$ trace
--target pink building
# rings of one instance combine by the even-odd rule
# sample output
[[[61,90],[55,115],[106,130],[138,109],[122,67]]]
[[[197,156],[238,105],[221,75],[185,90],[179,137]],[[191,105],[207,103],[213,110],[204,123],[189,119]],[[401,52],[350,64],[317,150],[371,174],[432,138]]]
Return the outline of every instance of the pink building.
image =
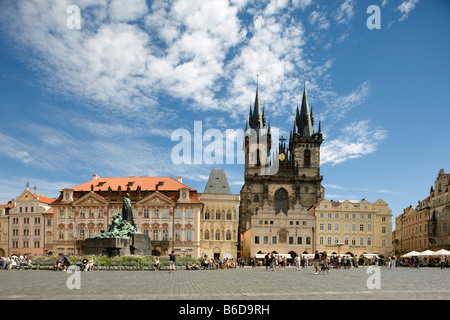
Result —
[[[12,207],[9,212],[8,243],[9,255],[44,254],[44,214],[53,211],[50,205],[55,199],[46,197],[32,193],[27,187],[23,193],[15,200],[12,201]]]

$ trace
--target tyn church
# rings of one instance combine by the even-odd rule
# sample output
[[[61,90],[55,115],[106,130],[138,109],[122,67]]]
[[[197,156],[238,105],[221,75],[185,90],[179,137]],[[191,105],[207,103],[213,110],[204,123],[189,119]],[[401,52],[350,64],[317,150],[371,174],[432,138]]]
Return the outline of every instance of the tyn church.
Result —
[[[275,152],[270,157],[270,151],[272,147],[272,137],[270,122],[266,123],[265,107],[261,110],[258,85],[256,91],[256,95],[253,110],[250,105],[249,117],[246,125],[244,146],[245,158],[244,184],[240,193],[239,220],[239,248],[242,258],[252,258],[260,254],[274,253],[294,256],[303,253],[312,253],[314,244],[314,212],[310,208],[324,198],[324,190],[321,184],[323,178],[320,174],[320,147],[323,142],[320,119],[317,132],[314,132],[314,119],[313,110],[309,107],[305,83],[300,110],[298,106],[288,142],[283,136],[278,139],[278,145]]]

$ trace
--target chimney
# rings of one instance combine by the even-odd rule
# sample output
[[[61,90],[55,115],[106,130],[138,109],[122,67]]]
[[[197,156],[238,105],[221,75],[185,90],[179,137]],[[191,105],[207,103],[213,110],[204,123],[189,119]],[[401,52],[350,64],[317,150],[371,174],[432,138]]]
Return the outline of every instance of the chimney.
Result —
[[[182,183],[182,176],[178,176],[178,182]]]
[[[93,180],[96,180],[100,177],[98,175],[94,174],[93,176]]]

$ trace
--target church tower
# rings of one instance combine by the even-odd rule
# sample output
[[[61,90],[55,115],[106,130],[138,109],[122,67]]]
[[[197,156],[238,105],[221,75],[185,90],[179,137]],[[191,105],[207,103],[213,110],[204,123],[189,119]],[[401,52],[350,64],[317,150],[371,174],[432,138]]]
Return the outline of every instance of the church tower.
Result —
[[[317,132],[314,131],[314,115],[309,106],[306,87],[306,83],[303,89],[301,108],[297,107],[295,118],[288,142],[286,138],[280,136],[276,150],[272,150],[272,137],[270,122],[266,125],[265,106],[261,112],[258,84],[253,110],[250,105],[249,115],[246,125],[244,141],[245,164],[244,175],[244,184],[240,193],[239,220],[240,248],[242,257],[254,251],[250,246],[259,246],[251,241],[258,241],[267,242],[265,236],[262,241],[254,232],[267,232],[272,231],[271,225],[275,228],[278,220],[287,221],[287,216],[294,216],[296,220],[302,215],[311,219],[307,213],[309,208],[324,198],[324,190],[321,184],[323,178],[320,174],[320,147],[323,140],[320,120]],[[293,234],[302,233],[298,229],[292,230],[288,228],[277,229],[280,239],[276,246],[271,246],[276,252],[285,251],[288,247],[282,247],[288,242],[292,242]],[[272,214],[274,219],[266,220]],[[243,246],[247,247],[244,254]]]

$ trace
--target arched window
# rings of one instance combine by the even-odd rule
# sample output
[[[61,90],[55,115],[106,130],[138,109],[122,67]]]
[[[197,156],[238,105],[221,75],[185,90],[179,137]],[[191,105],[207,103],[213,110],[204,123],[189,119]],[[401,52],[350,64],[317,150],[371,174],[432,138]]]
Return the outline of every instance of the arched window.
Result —
[[[281,210],[286,215],[289,207],[288,201],[289,201],[288,193],[285,188],[280,188],[275,192],[274,196],[275,202],[274,200],[275,210],[275,214],[278,214]]]
[[[204,218],[205,220],[209,220],[210,218],[210,214],[209,210],[206,210]]]
[[[304,152],[304,165],[306,166],[310,166],[311,164],[311,153],[309,149],[306,149]]]
[[[232,217],[231,210],[228,210],[226,215],[226,219],[228,220],[232,220]]]
[[[216,220],[220,220],[220,212],[218,209],[216,212]]]
[[[215,234],[215,240],[220,240],[220,233],[218,229]]]
[[[205,240],[209,240],[210,236],[209,232],[207,229],[204,234],[204,238]]]
[[[229,229],[226,233],[226,240],[231,240],[231,232]]]

